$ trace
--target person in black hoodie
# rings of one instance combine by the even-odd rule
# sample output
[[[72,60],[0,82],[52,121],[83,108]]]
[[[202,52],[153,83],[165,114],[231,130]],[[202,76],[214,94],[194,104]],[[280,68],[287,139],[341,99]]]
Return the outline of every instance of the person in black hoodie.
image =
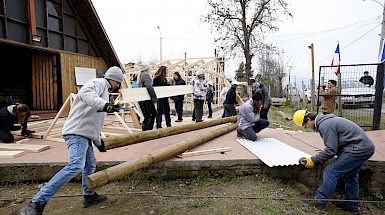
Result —
[[[226,98],[224,102],[225,113],[225,117],[233,116],[237,115],[237,112],[235,108],[235,104],[239,104],[238,103],[236,100],[236,89],[238,85],[238,83],[236,80],[232,82],[232,86],[231,87],[228,91],[226,95]]]
[[[305,128],[317,130],[324,141],[325,149],[316,155],[309,158],[304,159],[306,168],[312,168],[317,164],[324,162],[337,156],[337,158],[327,165],[323,173],[323,184],[317,189],[315,199],[304,202],[322,209],[329,203],[322,200],[330,199],[335,190],[339,178],[343,179],[345,183],[345,200],[359,200],[359,190],[358,173],[366,160],[367,160],[374,154],[375,148],[374,144],[361,128],[352,122],[344,118],[337,117],[332,114],[325,115],[321,114],[310,113],[305,110],[297,110],[293,117],[293,121],[298,125]],[[336,206],[351,212],[359,212],[359,202],[351,202],[337,202]]]
[[[23,104],[16,103],[16,104],[5,107],[1,109],[0,110],[0,140],[5,143],[11,143],[14,141],[14,137],[11,133],[11,131],[19,130],[22,129],[21,135],[27,135],[32,132],[27,130],[27,122],[29,111],[29,109],[27,105]],[[16,126],[13,124],[18,124],[16,123],[21,123],[21,126]]]
[[[162,117],[163,113],[165,115],[166,125],[167,127],[171,127],[170,109],[168,97],[164,97],[166,98],[159,98],[157,104],[156,129],[162,128]],[[167,67],[165,66],[161,66],[155,74],[154,77],[153,81],[153,85],[154,87],[161,86],[169,86],[169,85],[166,78]]]
[[[174,100],[176,112],[178,116],[178,119],[174,122],[182,122],[183,120],[182,115],[183,117],[183,109],[184,95],[177,95],[179,96],[174,96],[170,98],[173,100]],[[172,85],[186,85],[186,82],[182,79],[180,74],[178,73],[180,72],[174,72],[172,83]]]
[[[212,81],[208,81],[208,85],[206,99],[208,106],[209,113],[208,118],[212,118],[213,111],[212,110],[212,105],[214,96],[215,88]]]

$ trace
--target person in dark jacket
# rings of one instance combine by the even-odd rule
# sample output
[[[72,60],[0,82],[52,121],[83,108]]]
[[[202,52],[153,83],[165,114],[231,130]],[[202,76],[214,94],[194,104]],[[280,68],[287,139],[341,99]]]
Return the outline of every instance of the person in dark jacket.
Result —
[[[208,118],[212,118],[212,104],[214,95],[215,87],[214,88],[213,83],[212,81],[208,81],[208,85],[206,99],[208,106],[209,113]]]
[[[257,136],[256,133],[258,133],[262,130],[269,126],[269,121],[260,118],[260,113],[261,107],[260,102],[262,99],[262,95],[258,92],[254,94],[253,93],[253,97],[243,104],[239,109],[238,122],[237,136],[240,137],[244,137],[252,141],[253,141],[257,140]]]
[[[338,157],[326,167],[323,173],[323,182],[316,192],[315,199],[310,201],[305,201],[306,203],[323,209],[329,203],[326,201],[322,201],[322,199],[330,199],[335,190],[339,178],[342,177],[345,182],[345,200],[359,200],[359,190],[358,173],[366,160],[367,160],[374,154],[375,146],[371,140],[360,127],[345,118],[337,117],[332,114],[325,115],[321,114],[309,113],[305,110],[298,110],[293,117],[293,121],[298,125],[302,127],[318,131],[324,141],[325,149],[316,155],[305,159],[306,164],[305,168],[312,168],[317,164],[324,162],[336,156]],[[336,205],[345,210],[353,212],[359,212],[359,202],[342,202]]]
[[[170,108],[169,103],[169,99],[170,98],[167,97],[163,98],[159,98],[157,102],[157,109],[156,124],[156,128],[158,129],[162,128],[162,117],[163,113],[165,115],[166,125],[167,127],[171,127]],[[165,66],[161,66],[155,74],[154,77],[153,81],[153,85],[154,87],[161,86],[169,86],[169,85],[166,78],[167,67]]]
[[[19,130],[21,129],[21,136],[28,135],[30,131],[27,130],[27,122],[29,110],[28,106],[24,104],[22,104],[16,103],[18,104],[11,105],[0,109],[0,140],[4,143],[11,143],[14,141],[14,137],[11,133],[11,131]],[[17,123],[21,123],[21,126],[16,126],[13,124],[19,124]]]
[[[140,78],[138,86],[139,88],[144,87],[146,87],[149,94],[151,98],[151,100],[141,101],[139,103],[141,109],[143,113],[144,119],[142,123],[142,130],[144,131],[153,129],[154,124],[157,113],[156,109],[154,105],[157,101],[157,97],[152,85],[152,80],[149,74],[149,70],[150,68],[149,64],[140,62],[138,62],[140,70],[141,71]]]
[[[253,94],[258,91],[262,94],[261,108],[261,112],[260,114],[262,119],[268,120],[267,119],[268,112],[271,106],[272,102],[267,86],[262,83],[256,82],[256,80],[254,79],[250,79],[248,83],[253,89]]]
[[[224,102],[225,116],[226,117],[233,116],[237,115],[237,112],[235,108],[235,104],[239,104],[238,103],[236,100],[236,89],[238,85],[238,83],[236,80],[232,82],[232,86],[231,87],[228,91],[226,95],[226,98]]]
[[[366,85],[370,87],[374,84],[374,80],[370,75],[369,77],[369,73],[370,72],[366,71],[364,72],[364,76],[361,77],[359,81]]]
[[[184,95],[177,95],[179,96],[174,96],[170,98],[174,101],[175,105],[176,112],[178,116],[178,119],[174,122],[182,122],[183,120],[182,115],[183,117],[183,109]],[[178,73],[180,72],[174,72],[172,83],[172,85],[186,85],[186,82],[182,79],[180,74]]]

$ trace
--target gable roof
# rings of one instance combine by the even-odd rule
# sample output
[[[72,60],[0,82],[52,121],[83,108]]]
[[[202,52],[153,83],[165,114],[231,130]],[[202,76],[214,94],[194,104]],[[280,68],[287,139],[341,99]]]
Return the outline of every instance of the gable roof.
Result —
[[[119,66],[117,67],[123,68],[115,51],[100,20],[94,7],[91,0],[69,0],[75,8],[77,12],[79,17],[84,25],[85,25],[86,29],[85,29],[90,36],[93,43],[96,47],[98,51],[101,56],[105,61],[108,67],[115,66]]]

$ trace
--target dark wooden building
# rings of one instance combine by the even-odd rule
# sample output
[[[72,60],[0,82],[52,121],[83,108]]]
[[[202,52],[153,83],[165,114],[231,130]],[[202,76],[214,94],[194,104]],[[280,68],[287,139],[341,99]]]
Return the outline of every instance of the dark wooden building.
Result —
[[[7,95],[21,99],[34,110],[51,110],[60,108],[63,102],[71,92],[76,93],[77,89],[75,82],[75,67],[94,68],[98,71],[106,71],[109,66],[121,66],[117,56],[90,0],[0,0],[0,105],[4,106]]]

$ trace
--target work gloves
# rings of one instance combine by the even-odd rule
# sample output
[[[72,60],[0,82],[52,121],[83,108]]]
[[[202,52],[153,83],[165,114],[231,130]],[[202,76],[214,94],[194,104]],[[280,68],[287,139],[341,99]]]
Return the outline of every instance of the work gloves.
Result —
[[[103,109],[104,112],[110,113],[117,112],[119,107],[119,106],[112,103],[106,103],[106,104]]]
[[[93,144],[97,147],[100,152],[106,152],[105,145],[103,140],[100,141],[102,142],[99,142],[93,141]]]
[[[315,164],[312,160],[311,158],[307,158],[302,161],[306,162],[305,165],[306,168],[312,168],[316,165]]]

